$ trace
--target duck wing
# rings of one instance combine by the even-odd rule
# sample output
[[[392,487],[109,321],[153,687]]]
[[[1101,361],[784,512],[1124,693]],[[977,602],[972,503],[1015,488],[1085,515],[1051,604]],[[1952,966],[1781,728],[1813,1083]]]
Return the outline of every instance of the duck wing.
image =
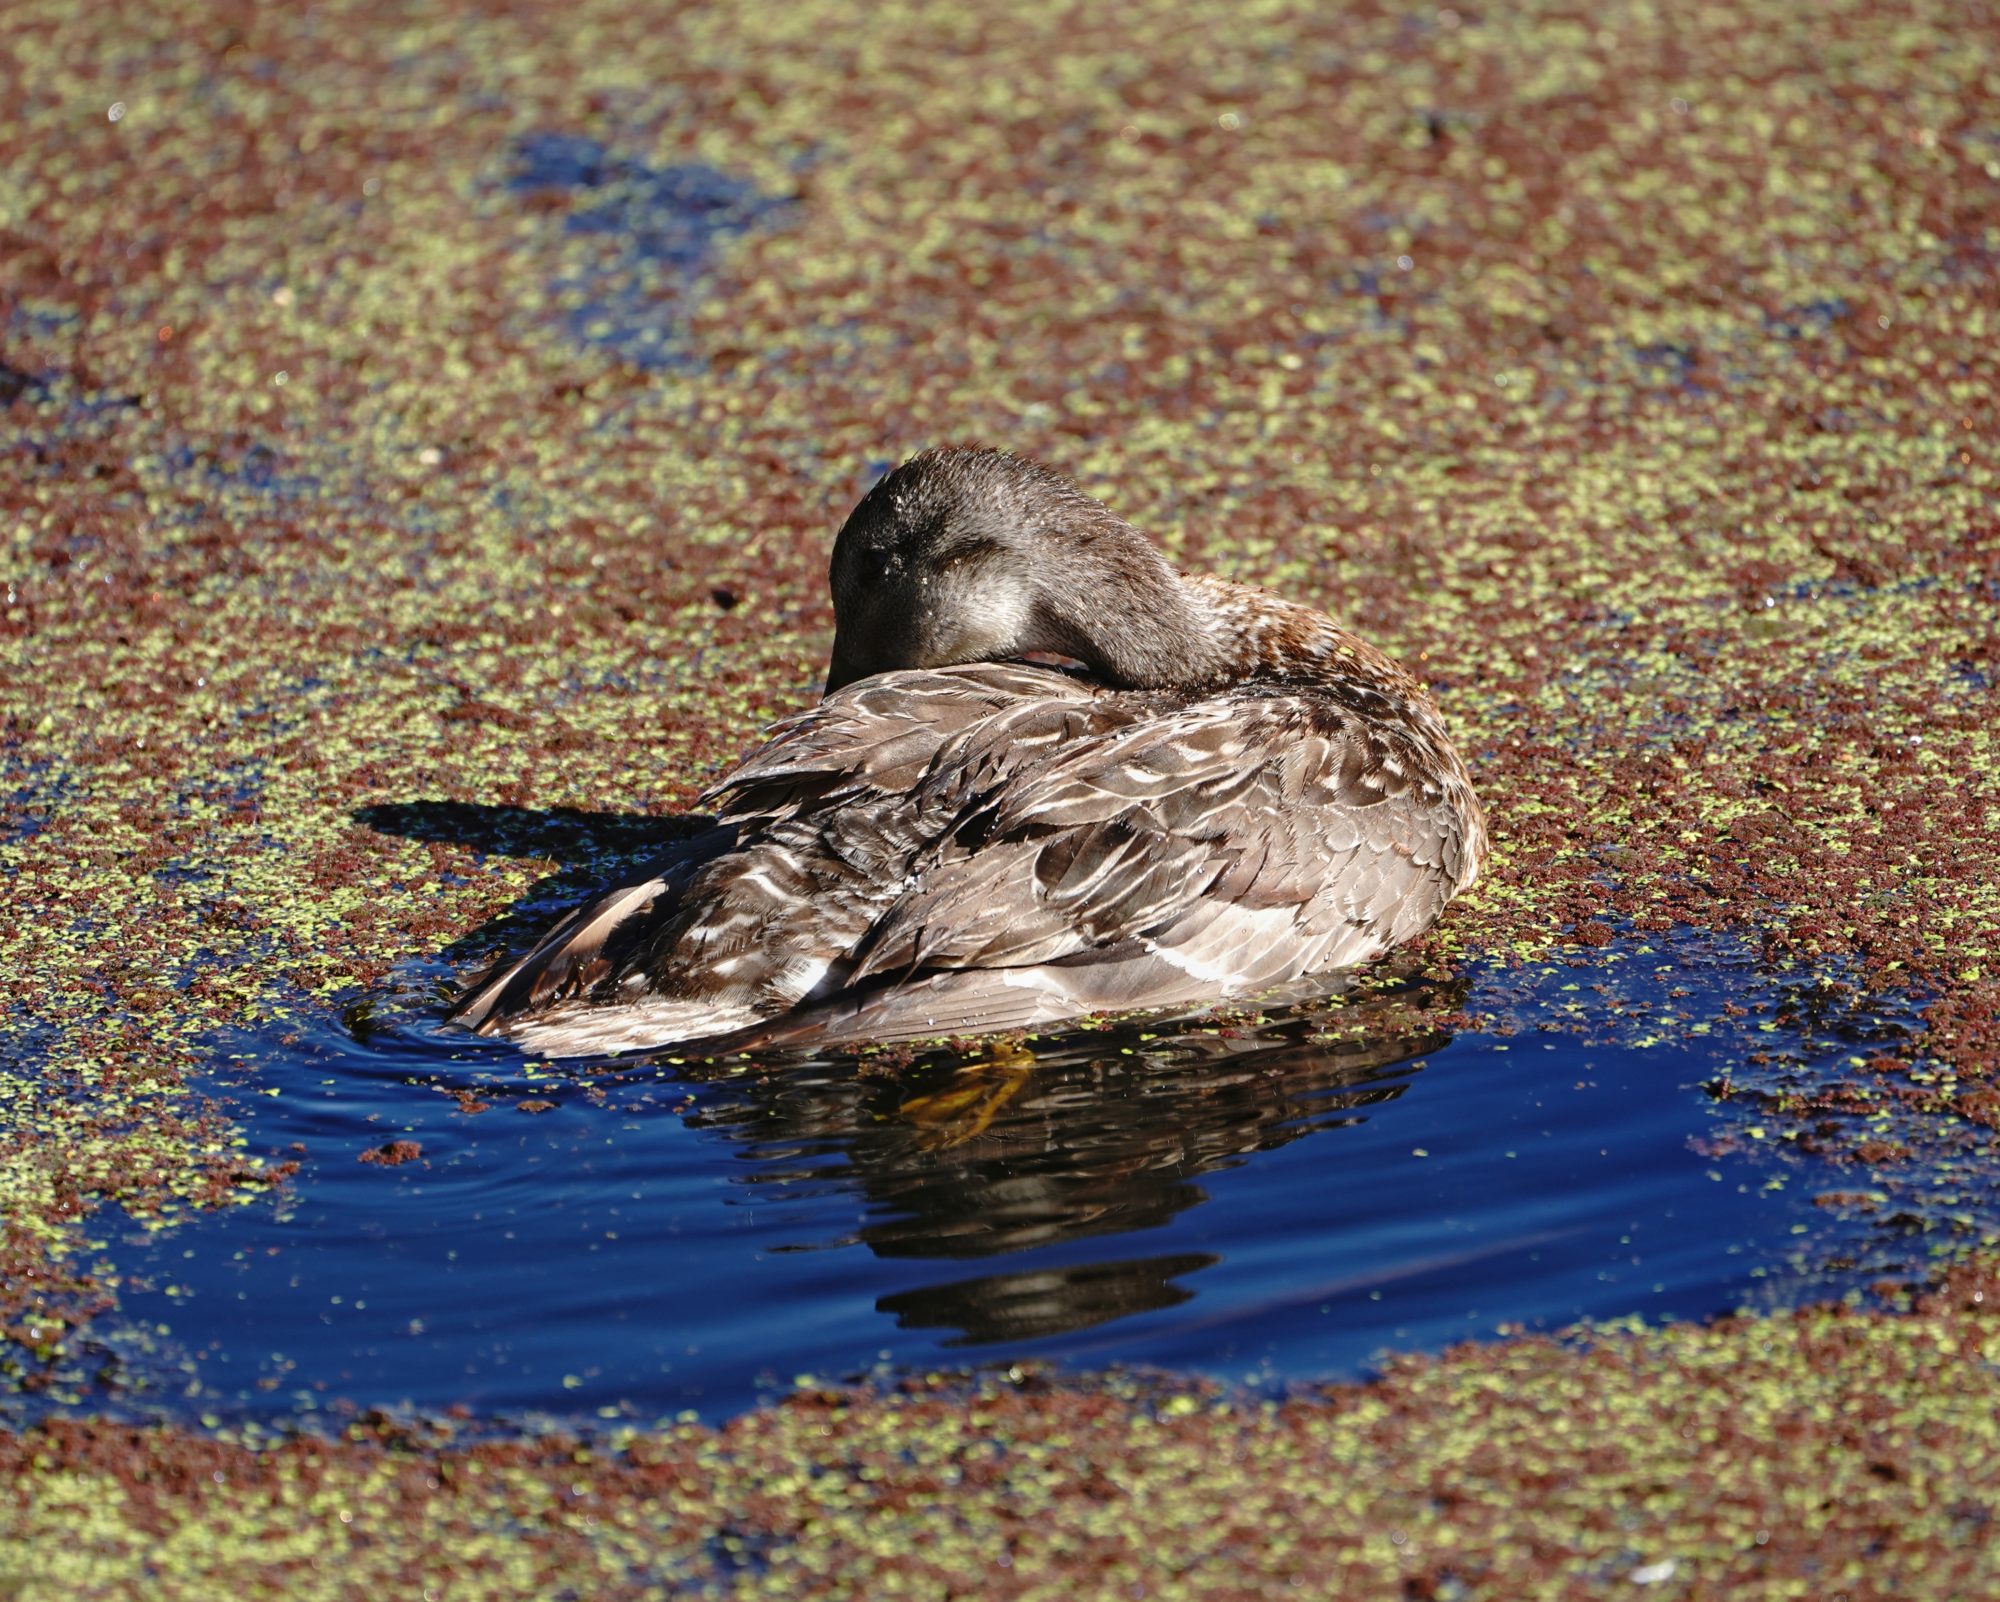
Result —
[[[447,1020],[553,1052],[598,1051],[716,1035],[788,1007],[817,985],[842,979],[839,965],[907,875],[910,858],[936,836],[940,796],[920,783],[952,738],[998,713],[1025,705],[1087,709],[1098,692],[1063,674],[1011,664],[983,664],[937,672],[909,672],[863,681],[775,725],[765,745],[701,796],[719,825],[568,913],[525,954],[497,965],[454,1002]],[[1058,739],[1070,727],[1059,718],[1040,731],[1043,739]]]
[[[835,803],[882,804],[912,796],[938,765],[941,751],[993,715],[1043,707],[1062,708],[1091,722],[1087,712],[1104,694],[1088,682],[1057,671],[1007,662],[889,673],[865,679],[773,724],[762,746],[701,795],[699,804],[725,819],[749,825],[831,808]]]
[[[941,747],[911,799],[933,821],[934,845],[915,854],[905,889],[877,913],[849,960],[842,991],[751,1033],[747,1043],[853,1038],[884,1040],[1029,1028],[1090,1012],[1141,1009],[1259,993],[1304,976],[1354,966],[1429,927],[1446,901],[1471,881],[1486,848],[1483,818],[1456,757],[1361,686],[1349,697],[1318,686],[1297,692],[1242,688],[1190,701],[1141,691],[1099,697],[1089,729],[1066,724],[1059,738],[1033,738],[1062,721],[1056,709],[1021,705],[968,728]]]

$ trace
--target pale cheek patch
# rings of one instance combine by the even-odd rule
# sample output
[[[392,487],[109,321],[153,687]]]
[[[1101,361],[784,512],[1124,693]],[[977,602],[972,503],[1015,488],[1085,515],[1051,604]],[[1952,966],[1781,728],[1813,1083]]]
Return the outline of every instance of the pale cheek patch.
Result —
[[[970,661],[996,660],[1013,655],[1022,647],[1033,604],[1025,584],[1002,580],[982,582],[976,573],[956,571],[941,576],[928,600],[941,625],[932,638],[930,667]]]

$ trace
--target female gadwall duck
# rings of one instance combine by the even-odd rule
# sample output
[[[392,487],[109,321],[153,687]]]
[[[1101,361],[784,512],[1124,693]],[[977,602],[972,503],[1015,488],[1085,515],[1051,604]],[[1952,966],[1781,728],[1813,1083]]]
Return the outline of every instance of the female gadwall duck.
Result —
[[[1180,573],[1133,527],[1044,468],[1000,451],[950,449],[921,453],[877,482],[839,531],[830,568],[837,628],[824,700],[776,724],[764,745],[702,796],[717,826],[564,918],[522,959],[502,963],[456,1001],[453,1020],[544,1054],[587,1054],[727,1037],[731,1046],[881,1042],[1034,1029],[1090,1013],[1174,1007],[1259,994],[1362,963],[1424,931],[1474,878],[1487,848],[1482,811],[1427,690],[1392,659],[1318,612],[1215,577]],[[1069,658],[1079,673],[1012,660],[1031,652]]]

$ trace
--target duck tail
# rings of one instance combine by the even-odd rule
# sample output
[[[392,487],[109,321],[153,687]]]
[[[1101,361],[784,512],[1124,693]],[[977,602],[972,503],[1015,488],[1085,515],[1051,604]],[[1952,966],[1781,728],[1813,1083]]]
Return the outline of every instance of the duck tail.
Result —
[[[581,998],[612,971],[611,941],[622,931],[629,935],[639,926],[656,926],[680,900],[694,874],[735,842],[734,828],[712,829],[682,844],[640,874],[580,905],[559,921],[523,956],[501,959],[460,994],[447,1011],[445,1020],[483,1035],[514,1035],[538,1014],[559,1003]]]

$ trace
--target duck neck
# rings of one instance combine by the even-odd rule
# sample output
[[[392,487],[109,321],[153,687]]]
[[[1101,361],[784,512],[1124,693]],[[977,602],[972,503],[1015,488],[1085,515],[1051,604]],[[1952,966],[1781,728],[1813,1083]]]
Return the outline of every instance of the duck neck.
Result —
[[[1053,564],[1036,576],[1028,646],[1076,658],[1105,682],[1121,688],[1176,688],[1214,682],[1230,676],[1212,611],[1199,592],[1135,531],[1123,528],[1094,533],[1060,564]]]
[[[1060,570],[1061,578],[1037,587],[1032,647],[1075,657],[1108,683],[1127,688],[1189,689],[1262,679],[1295,680],[1323,677],[1344,643],[1352,642],[1372,657],[1380,655],[1315,610],[1288,602],[1255,588],[1208,576],[1178,573],[1137,531],[1125,530],[1130,539],[1095,539]]]

